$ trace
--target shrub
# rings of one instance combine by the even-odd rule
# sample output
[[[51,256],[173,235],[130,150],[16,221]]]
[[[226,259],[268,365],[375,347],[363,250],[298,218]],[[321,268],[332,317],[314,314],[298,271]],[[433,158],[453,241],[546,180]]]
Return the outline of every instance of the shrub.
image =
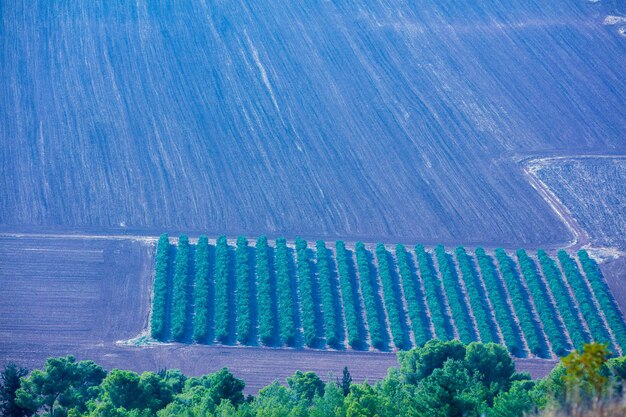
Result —
[[[195,311],[193,325],[193,339],[197,342],[202,342],[207,340],[209,333],[209,307],[213,304],[210,298],[210,277],[208,251],[208,240],[206,236],[200,236],[196,247],[195,260],[195,274],[194,299]]]
[[[278,313],[279,319],[280,335],[282,342],[290,346],[294,346],[296,334],[294,312],[294,302],[292,290],[292,285],[289,268],[289,255],[287,246],[284,238],[280,238],[276,240],[276,268],[278,300]]]
[[[578,256],[586,276],[604,313],[609,326],[613,333],[617,342],[621,347],[623,352],[626,348],[626,326],[622,315],[617,305],[602,276],[600,269],[594,260],[590,258],[586,250],[578,250]]]
[[[443,246],[439,244],[435,249],[435,254],[450,308],[454,322],[458,331],[460,340],[464,343],[469,343],[475,340],[472,321],[465,306],[464,296],[455,273]]]
[[[559,250],[557,254],[559,260],[562,266],[566,278],[573,291],[581,312],[588,326],[594,341],[602,343],[609,342],[609,347],[612,349],[610,341],[611,340],[605,325],[597,309],[592,300],[592,295],[574,260],[563,250]]]
[[[486,300],[486,296],[480,280],[475,271],[470,263],[470,259],[463,246],[460,246],[455,249],[455,254],[468,295],[473,314],[476,320],[477,325],[480,338],[483,343],[497,342],[499,338],[490,312],[490,308]]]
[[[228,342],[229,336],[229,296],[232,290],[229,275],[229,256],[227,239],[224,235],[218,238],[216,245],[215,285],[215,336],[217,340],[223,343]]]
[[[500,268],[501,272],[510,296],[513,309],[515,311],[524,334],[530,351],[535,354],[538,355],[545,351],[545,340],[535,324],[536,320],[529,306],[529,297],[518,278],[517,278],[513,269],[512,261],[503,249],[499,248],[495,252]]]
[[[266,236],[262,236],[257,239],[256,246],[256,271],[258,291],[259,334],[261,342],[265,345],[270,345],[273,343],[274,327],[274,319],[272,309],[272,300],[269,261],[269,249]]]
[[[383,337],[381,319],[379,316],[374,287],[370,271],[370,267],[366,249],[362,242],[357,242],[355,249],[358,269],[365,308],[372,346],[378,349],[383,349],[386,347]]]
[[[396,256],[404,292],[407,303],[409,318],[410,318],[416,344],[419,348],[432,338],[429,322],[424,304],[423,293],[422,295],[420,286],[417,283],[409,265],[408,256],[405,247],[401,244],[396,245]]]
[[[337,323],[337,315],[335,309],[336,301],[333,295],[333,282],[329,264],[329,252],[323,241],[319,240],[316,243],[317,272],[323,311],[324,335],[326,339],[326,343],[332,347],[337,347],[340,340],[340,329]]]
[[[153,300],[153,304],[151,320],[151,334],[155,339],[162,340],[165,338],[165,321],[167,297],[167,274],[169,254],[169,241],[167,233],[160,236],[157,246]]]
[[[567,354],[566,339],[560,327],[555,308],[552,304],[538,275],[534,263],[524,250],[520,249],[516,251],[522,273],[533,299],[540,320],[542,321],[544,330],[551,344],[553,352],[559,356]]]
[[[183,339],[185,334],[185,326],[188,309],[187,288],[188,288],[189,244],[187,235],[181,235],[178,241],[178,245],[175,260],[175,269],[173,287],[173,299],[171,324],[172,332],[172,336],[175,340],[179,341]]]
[[[252,335],[252,329],[250,307],[250,281],[248,241],[245,237],[241,236],[237,238],[235,258],[236,256],[236,299],[237,321],[237,329],[238,341],[242,344],[246,344],[250,343]]]
[[[556,306],[573,343],[574,348],[580,350],[589,339],[579,319],[575,304],[565,284],[561,273],[554,260],[549,257],[546,252],[542,250],[538,250],[537,254],[540,265],[549,287],[555,300]]]
[[[519,343],[520,337],[517,326],[507,303],[505,293],[489,259],[483,248],[479,247],[475,252],[479,266],[486,288],[488,296],[493,308],[495,317],[500,327],[505,344],[509,350],[514,355],[519,355],[523,352]]]
[[[450,327],[445,309],[441,292],[441,283],[437,278],[431,266],[431,262],[427,253],[422,245],[415,246],[420,275],[424,283],[425,297],[429,307],[436,337],[441,340],[449,340],[453,336],[449,333]]]
[[[388,258],[389,254],[383,244],[379,243],[376,247],[376,255],[378,263],[378,269],[382,284],[384,300],[389,321],[394,344],[397,348],[402,349],[410,348],[405,342],[405,332],[402,323],[405,314],[402,303],[398,296],[392,277]]]
[[[356,307],[360,300],[353,295],[358,292],[353,287],[350,275],[350,270],[348,256],[344,242],[338,241],[336,244],[336,249],[337,267],[339,278],[343,303],[343,308],[345,317],[348,336],[348,343],[353,348],[360,348],[363,344],[363,339],[359,331],[358,319]]]
[[[305,240],[297,238],[295,244],[296,244],[297,266],[297,272],[301,314],[301,319],[303,331],[304,343],[308,346],[314,346],[317,340],[316,323],[316,310],[314,302],[313,287],[308,254],[307,244]]]

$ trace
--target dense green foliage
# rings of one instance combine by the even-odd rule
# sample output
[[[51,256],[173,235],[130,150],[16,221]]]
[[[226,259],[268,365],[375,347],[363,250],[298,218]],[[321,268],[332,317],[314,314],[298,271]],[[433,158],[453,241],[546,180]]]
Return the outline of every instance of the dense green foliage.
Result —
[[[180,342],[185,336],[185,327],[188,310],[188,303],[187,290],[189,283],[189,241],[187,235],[182,235],[179,237],[175,261],[175,270],[173,282],[172,312],[171,321],[171,326],[172,338]]]
[[[424,283],[425,295],[429,308],[436,336],[439,340],[448,340],[453,337],[452,330],[443,300],[443,296],[441,292],[441,283],[432,269],[430,257],[426,252],[422,244],[415,247],[420,274]]]
[[[248,242],[245,237],[241,236],[237,238],[236,249],[236,298],[237,324],[237,338],[240,343],[245,344],[251,342],[253,328],[252,327],[250,307],[251,302],[250,291],[250,282],[249,259]]]
[[[76,362],[72,356],[48,359],[43,370],[34,370],[30,376],[20,379],[4,377],[11,373],[8,366],[3,372],[1,393],[8,392],[13,406],[13,414],[2,414],[8,417],[25,417],[34,414],[50,417],[325,417],[394,417],[398,416],[439,417],[483,416],[490,417],[518,417],[535,414],[538,410],[560,408],[567,411],[573,400],[578,410],[587,405],[605,401],[608,396],[623,400],[626,371],[626,357],[609,359],[610,353],[604,345],[594,344],[585,345],[583,351],[570,354],[547,376],[540,380],[531,380],[529,374],[515,373],[515,363],[504,347],[493,343],[472,343],[465,345],[456,340],[450,341],[431,340],[421,347],[398,353],[398,368],[390,368],[386,377],[373,385],[353,382],[348,369],[344,367],[342,380],[330,376],[326,383],[316,373],[297,371],[281,385],[279,380],[261,389],[256,396],[244,397],[245,383],[224,368],[212,374],[189,378],[177,370],[138,373],[117,369],[108,372],[91,361]],[[596,413],[595,415],[623,415],[618,413]]]
[[[469,257],[464,248],[460,246],[455,249],[455,254],[468,295],[473,314],[476,320],[477,328],[482,342],[486,343],[499,341],[499,339],[490,310],[482,284],[476,272],[470,263]]]
[[[289,254],[285,239],[281,238],[276,240],[276,265],[275,263],[277,282],[278,311],[280,334],[281,342],[291,346],[295,344],[296,339],[294,298],[293,297],[291,277],[289,267]]]
[[[454,322],[458,332],[460,340],[464,343],[468,343],[476,339],[473,329],[473,324],[465,303],[465,299],[460,286],[452,265],[444,248],[441,244],[435,248],[435,254],[450,308]]]
[[[213,305],[213,301],[210,296],[209,248],[207,236],[200,236],[196,245],[195,260],[194,308],[193,335],[194,341],[199,342],[207,341],[209,334],[210,309]]]
[[[578,268],[574,260],[564,251],[560,250],[557,254],[559,260],[561,264],[566,278],[573,291],[575,297],[581,312],[588,326],[594,340],[598,342],[608,342],[611,347],[610,337],[602,319],[597,309],[592,300],[592,296],[587,285]]]
[[[409,339],[405,333],[403,324],[405,315],[403,304],[397,286],[392,278],[391,267],[389,263],[389,254],[383,243],[378,243],[375,250],[378,266],[379,276],[380,276],[383,289],[384,300],[389,321],[393,341],[396,347],[400,349],[407,349],[411,348]]]
[[[506,297],[492,264],[484,249],[479,247],[475,252],[482,275],[493,310],[497,322],[500,327],[505,344],[509,350],[514,355],[518,355],[522,353],[522,348],[520,344],[520,339],[518,331],[510,310],[507,304]]]
[[[539,318],[543,324],[543,328],[552,347],[552,351],[558,356],[562,356],[567,353],[566,340],[557,317],[555,306],[552,305],[545,288],[537,272],[535,264],[523,249],[519,249],[516,253],[519,261],[519,265],[533,300]]]
[[[335,308],[336,304],[333,294],[333,290],[334,284],[329,265],[329,258],[330,254],[323,241],[319,240],[316,243],[316,265],[322,305],[323,313],[324,336],[328,346],[336,347],[340,344],[341,332],[337,322],[337,316]]]
[[[296,247],[297,265],[297,272],[299,295],[304,342],[308,346],[315,346],[317,342],[316,317],[316,308],[314,300],[314,296],[311,270],[307,242],[299,237],[295,242]]]
[[[16,401],[17,391],[21,385],[20,379],[28,374],[28,369],[17,366],[15,363],[9,362],[0,373],[0,415],[7,417],[26,417],[31,416],[34,412],[17,404]]]
[[[261,343],[268,346],[273,344],[274,336],[274,316],[272,308],[272,299],[273,301],[270,271],[269,258],[269,249],[267,239],[264,235],[257,239],[256,246],[256,265],[257,289],[258,309],[259,335]]]
[[[348,335],[348,344],[353,348],[358,348],[362,347],[363,338],[359,331],[359,324],[356,306],[360,302],[358,298],[354,299],[357,292],[353,287],[350,275],[350,269],[348,257],[344,242],[338,241],[335,246],[336,250],[337,266],[338,273],[342,297],[344,314],[346,323],[346,328]]]
[[[507,287],[513,308],[517,316],[530,351],[537,355],[545,354],[545,343],[543,335],[536,324],[537,320],[533,314],[529,306],[529,297],[524,288],[520,280],[516,275],[513,269],[512,261],[503,249],[498,248],[495,252],[500,268],[502,275]]]
[[[544,250],[538,250],[537,254],[540,265],[551,292],[555,300],[556,306],[562,318],[571,340],[575,349],[582,349],[583,344],[589,339],[579,319],[575,304],[566,286],[560,271],[555,261],[549,257]]]
[[[220,236],[217,240],[216,245],[215,278],[215,336],[218,341],[224,343],[229,342],[229,325],[230,321],[229,314],[229,296],[231,289],[230,270],[229,266],[230,260],[227,240],[225,236]]]
[[[386,347],[381,320],[376,299],[376,293],[372,275],[370,271],[370,264],[365,246],[362,242],[357,242],[355,248],[357,262],[357,266],[359,274],[362,293],[370,336],[372,346],[378,349],[382,349]]]
[[[167,280],[169,249],[169,241],[167,233],[160,236],[157,246],[155,272],[153,299],[151,322],[151,334],[155,339],[162,340],[165,336],[165,328],[167,296]]]
[[[598,266],[594,260],[589,257],[587,251],[579,249],[578,254],[580,262],[597,300],[603,312],[609,327],[614,335],[623,352],[626,348],[626,326],[624,319],[617,306],[614,299],[603,278]]]
[[[91,361],[83,361],[77,362],[73,356],[53,358],[48,359],[43,370],[34,370],[28,377],[23,379],[20,387],[16,392],[16,401],[17,405],[34,413],[42,412],[51,417],[65,417],[69,410],[74,410],[76,414],[86,413],[88,402],[96,398],[99,392],[98,387],[106,377],[106,372],[103,368]]]

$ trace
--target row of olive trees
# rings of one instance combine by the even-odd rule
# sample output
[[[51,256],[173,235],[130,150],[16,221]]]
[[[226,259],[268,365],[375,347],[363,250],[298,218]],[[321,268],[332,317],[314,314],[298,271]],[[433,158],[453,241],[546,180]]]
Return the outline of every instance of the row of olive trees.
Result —
[[[421,346],[432,338],[430,327],[430,322],[427,314],[422,291],[409,263],[409,257],[403,244],[398,244],[395,249],[397,262],[407,306],[416,345]]]
[[[337,347],[340,345],[341,333],[340,326],[338,326],[336,310],[335,310],[338,300],[335,300],[334,293],[334,282],[329,262],[332,255],[325,245],[324,241],[318,240],[316,243],[316,261],[317,273],[323,312],[323,319],[324,335],[327,344],[331,347]]]
[[[167,278],[169,251],[169,240],[167,234],[163,234],[159,239],[157,247],[154,284],[153,291],[153,300],[151,322],[151,335],[156,339],[161,340],[166,337],[165,332],[166,307],[167,303]]]
[[[613,333],[623,352],[626,348],[626,325],[623,317],[616,303],[603,278],[598,266],[594,260],[590,258],[586,250],[578,250],[579,259],[588,280],[599,304],[606,318],[607,322]]]
[[[587,323],[591,334],[595,341],[603,343],[608,342],[611,347],[610,337],[599,312],[593,302],[590,291],[586,283],[575,262],[564,250],[560,250],[557,254],[567,280],[572,289],[580,310],[584,319]]]
[[[436,338],[440,340],[447,340],[452,339],[451,328],[443,300],[443,296],[441,290],[441,283],[432,267],[430,257],[426,252],[422,245],[417,245],[415,248],[420,275],[424,284],[425,296],[429,309],[435,332]]]
[[[584,344],[590,340],[579,318],[575,303],[568,290],[562,275],[555,261],[543,250],[538,250],[537,255],[541,269],[555,301],[556,306],[568,332],[574,348],[581,349]]]
[[[545,352],[545,341],[541,332],[538,327],[536,319],[532,312],[528,303],[530,298],[522,285],[521,281],[516,275],[513,268],[512,261],[503,249],[499,248],[494,252],[500,266],[500,270],[508,291],[511,300],[512,306],[518,318],[529,349],[533,354],[540,355]]]
[[[463,246],[460,246],[455,249],[455,254],[468,295],[473,314],[476,320],[477,328],[481,341],[485,343],[494,342],[498,341],[499,339],[487,300],[482,284],[479,277],[471,263],[470,258]]]
[[[521,339],[518,328],[510,311],[503,288],[498,278],[491,261],[483,248],[479,247],[475,252],[483,279],[488,290],[488,296],[491,303],[496,320],[501,330],[504,343],[513,355],[520,355],[524,352],[520,342]]]
[[[374,281],[376,277],[372,277],[368,255],[365,245],[361,242],[357,242],[355,249],[358,273],[359,273],[362,294],[370,337],[372,346],[378,349],[384,349],[386,345],[385,339],[386,333],[383,328],[384,317],[380,317],[377,301],[376,292],[377,285]]]
[[[473,324],[467,308],[466,308],[463,294],[454,270],[454,266],[450,262],[448,255],[442,245],[438,245],[435,249],[435,257],[436,257],[443,284],[454,322],[458,332],[460,340],[464,343],[469,343],[476,340],[473,330]]]
[[[531,295],[539,318],[543,324],[543,328],[549,340],[552,347],[552,351],[559,356],[565,355],[568,351],[566,339],[557,316],[555,307],[551,302],[544,286],[539,276],[533,261],[522,248],[516,252],[521,271]]]
[[[343,241],[338,241],[336,244],[336,252],[337,268],[339,279],[346,325],[348,336],[348,344],[353,348],[359,348],[363,346],[364,335],[361,334],[359,326],[359,319],[357,307],[360,303],[359,297],[354,295],[358,293],[358,283],[352,280],[350,265],[352,261],[349,257]]]

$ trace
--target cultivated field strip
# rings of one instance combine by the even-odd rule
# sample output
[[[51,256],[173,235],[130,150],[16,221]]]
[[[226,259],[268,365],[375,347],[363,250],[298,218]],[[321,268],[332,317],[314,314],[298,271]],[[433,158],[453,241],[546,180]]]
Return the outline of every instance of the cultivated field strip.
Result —
[[[417,244],[412,251],[402,245],[395,246],[336,243],[319,241],[312,243],[299,238],[293,243],[280,238],[273,243],[262,237],[250,243],[243,236],[232,242],[223,236],[213,240],[201,235],[195,245],[182,235],[175,244],[164,234],[157,248],[151,334],[158,340],[192,343],[284,347],[302,347],[339,350],[405,350],[424,343],[432,337],[446,340],[457,338],[465,342],[479,341],[504,343],[515,356],[550,358],[561,356],[591,340],[607,343],[619,352],[626,347],[626,323],[595,261],[583,250],[574,255],[561,250],[552,256],[541,250],[534,256],[521,249],[514,252],[476,248],[473,253],[460,246],[451,251],[440,245],[431,249]]]

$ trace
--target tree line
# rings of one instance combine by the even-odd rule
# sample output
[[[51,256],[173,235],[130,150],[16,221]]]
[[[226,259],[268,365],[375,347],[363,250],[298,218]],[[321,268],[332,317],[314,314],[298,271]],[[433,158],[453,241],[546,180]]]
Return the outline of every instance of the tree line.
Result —
[[[254,395],[245,395],[245,382],[234,375],[226,368],[198,377],[189,377],[175,369],[164,369],[139,373],[121,369],[106,370],[91,360],[77,361],[72,355],[48,358],[42,369],[36,369],[31,372],[11,362],[0,371],[0,413],[5,417],[30,417],[36,415],[51,417],[223,417],[289,416],[314,417],[338,416],[355,417],[435,416],[442,417],[482,416],[488,417],[625,415],[626,411],[625,393],[626,357],[611,358],[612,354],[605,345],[595,343],[586,345],[562,359],[545,378],[534,380],[526,373],[516,371],[514,362],[505,347],[490,343],[431,340],[421,347],[398,353],[398,366],[390,369],[386,377],[375,383],[355,383],[348,368],[344,367],[341,377],[325,376],[326,381],[312,371],[297,371],[283,381],[278,380],[264,387]]]

